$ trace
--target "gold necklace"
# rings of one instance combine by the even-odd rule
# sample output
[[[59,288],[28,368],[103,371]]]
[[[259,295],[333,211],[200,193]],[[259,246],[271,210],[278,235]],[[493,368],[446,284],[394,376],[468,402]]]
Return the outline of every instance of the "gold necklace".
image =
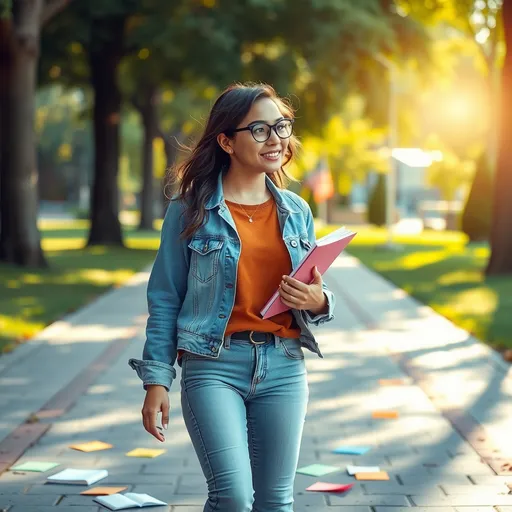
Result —
[[[243,206],[231,195],[231,196],[236,204],[240,207],[248,218],[249,223],[253,223],[253,218],[254,216],[261,206],[261,205],[265,203],[267,201],[263,201],[265,202],[259,204],[257,208],[253,211],[252,215],[249,215]]]

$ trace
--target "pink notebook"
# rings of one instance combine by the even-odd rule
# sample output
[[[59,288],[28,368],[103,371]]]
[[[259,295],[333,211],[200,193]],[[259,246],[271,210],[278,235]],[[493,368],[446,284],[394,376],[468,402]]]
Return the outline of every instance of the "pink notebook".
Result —
[[[317,240],[290,276],[304,283],[310,283],[313,279],[312,274],[314,266],[317,266],[319,272],[323,275],[354,237],[357,233],[343,228],[341,228]],[[278,290],[276,291],[263,308],[260,313],[264,319],[269,318],[290,309],[280,299]]]

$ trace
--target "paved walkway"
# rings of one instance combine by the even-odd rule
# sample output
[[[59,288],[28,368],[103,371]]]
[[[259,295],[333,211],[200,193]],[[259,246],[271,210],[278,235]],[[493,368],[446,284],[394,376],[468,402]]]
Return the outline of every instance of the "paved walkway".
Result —
[[[316,331],[326,359],[307,353],[310,399],[300,460],[300,466],[316,463],[339,465],[342,471],[318,478],[297,474],[295,512],[341,510],[356,512],[399,512],[413,507],[418,511],[512,512],[512,497],[506,484],[512,482],[512,473],[506,464],[512,460],[512,381],[508,366],[483,345],[348,257],[341,257],[329,272],[326,280],[339,297],[336,320]],[[141,427],[140,410],[144,394],[137,376],[126,364],[128,357],[140,357],[143,341],[146,272],[135,276],[127,286],[110,292],[97,301],[45,330],[37,339],[0,358],[0,468],[30,460],[57,461],[68,467],[109,469],[109,477],[98,485],[127,485],[131,491],[148,493],[168,503],[170,507],[155,507],[154,511],[201,512],[207,491],[181,416],[178,380],[171,392],[171,419],[164,454],[154,459],[130,458],[123,454],[136,447],[161,448]],[[90,497],[80,496],[81,487],[44,485],[46,474],[5,471],[0,475],[0,509],[12,512],[99,511]],[[389,472],[390,482],[359,482],[344,496],[305,492],[304,488],[318,480],[344,483],[353,482],[343,469],[346,464],[377,465]],[[114,444],[114,449],[86,454],[69,449],[70,443],[100,440]],[[341,444],[371,445],[373,449],[363,456],[356,457],[331,454],[331,450]],[[401,417],[391,420],[375,420],[370,417],[374,409],[397,409]],[[406,378],[404,386],[379,386],[379,378]],[[26,450],[25,440],[36,443]]]

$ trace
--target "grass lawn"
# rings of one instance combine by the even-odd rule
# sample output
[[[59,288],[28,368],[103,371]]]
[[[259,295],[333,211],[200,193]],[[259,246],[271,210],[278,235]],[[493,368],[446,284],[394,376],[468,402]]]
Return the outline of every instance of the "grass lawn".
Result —
[[[354,228],[359,231],[347,251],[368,266],[444,316],[473,334],[496,349],[512,348],[512,276],[486,278],[483,273],[489,256],[489,246],[484,243],[468,245],[464,234],[456,232],[426,232],[420,235],[398,235],[394,238],[404,249],[399,252],[392,252],[376,247],[385,242],[386,237],[384,229],[374,228]],[[326,231],[325,227],[318,233],[321,237]]]
[[[47,221],[40,223],[43,238],[42,244],[50,265],[50,269],[23,269],[13,266],[0,265],[0,353],[10,350],[20,343],[32,337],[47,325],[92,300],[113,286],[120,285],[136,272],[152,262],[158,248],[159,232],[139,232],[128,226],[124,227],[126,248],[116,248],[102,247],[84,248],[88,229],[88,221]]]

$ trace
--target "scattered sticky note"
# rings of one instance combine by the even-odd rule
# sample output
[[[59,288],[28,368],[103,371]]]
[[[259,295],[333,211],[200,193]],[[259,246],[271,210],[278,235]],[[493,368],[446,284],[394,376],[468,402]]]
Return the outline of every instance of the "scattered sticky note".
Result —
[[[385,410],[381,410],[383,411],[374,411],[372,414],[372,418],[377,419],[395,419],[399,417],[399,413],[396,411],[391,410],[387,411]]]
[[[340,470],[342,468],[327,465],[319,464],[314,464],[297,469],[297,473],[305,474],[312,476],[320,476]]]
[[[17,471],[40,472],[44,472],[54,468],[60,465],[60,463],[50,462],[28,461],[19,465],[9,468],[12,470]]]
[[[150,458],[154,458],[166,452],[166,450],[164,449],[154,449],[138,448],[126,453],[126,456],[133,457]]]
[[[92,441],[90,442],[84,443],[71,445],[70,448],[80,451],[87,452],[91,452],[109,449],[113,447],[113,445],[99,441]]]
[[[355,476],[356,480],[389,480],[389,476],[387,472],[383,471],[378,471],[376,472],[368,472],[356,473]]]
[[[80,494],[83,495],[101,496],[114,494],[119,493],[129,488],[125,486],[123,487],[95,487],[81,492]]]
[[[347,469],[348,474],[352,476],[356,474],[357,473],[373,473],[381,471],[379,466],[361,466],[347,465],[346,469]]]
[[[406,379],[400,378],[392,378],[390,379],[379,379],[379,385],[384,386],[401,386],[406,384],[407,383]]]
[[[370,450],[370,447],[362,446],[341,446],[334,449],[333,453],[341,454],[354,455],[362,455],[366,453]]]
[[[327,492],[345,492],[351,489],[354,484],[339,484],[320,482],[318,482],[306,488],[306,491]]]

